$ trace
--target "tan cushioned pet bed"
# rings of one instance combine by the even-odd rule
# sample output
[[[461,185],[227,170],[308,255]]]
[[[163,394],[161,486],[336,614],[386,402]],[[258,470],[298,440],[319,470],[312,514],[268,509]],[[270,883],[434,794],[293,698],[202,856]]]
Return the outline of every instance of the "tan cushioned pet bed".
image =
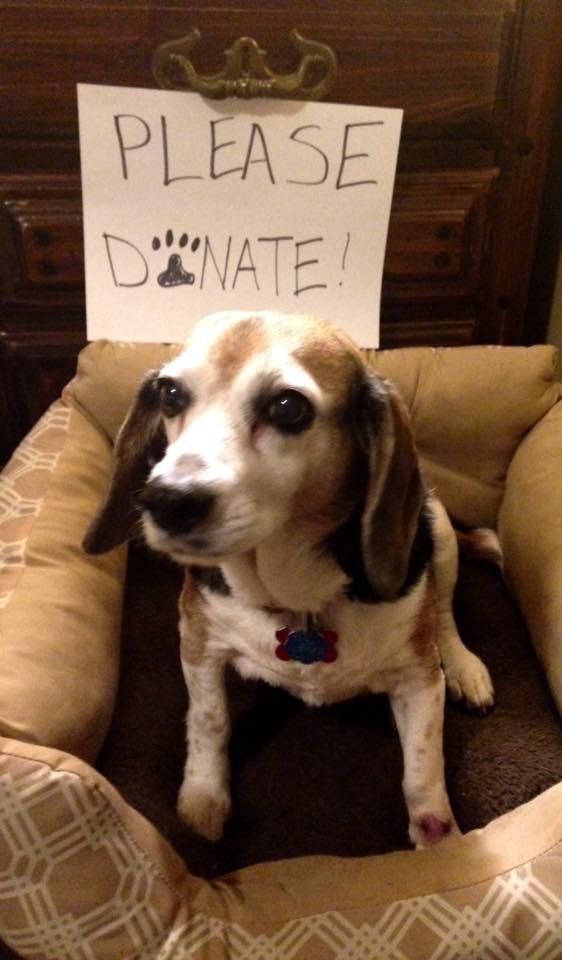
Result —
[[[96,559],[83,555],[80,541],[104,491],[111,460],[111,443],[142,373],[160,364],[179,348],[98,342],[83,351],[76,378],[15,453],[1,481],[0,664],[0,936],[25,958],[234,958],[431,957],[554,957],[562,939],[562,786],[557,786],[484,828],[429,850],[355,859],[312,857],[253,866],[211,883],[194,877],[164,840],[92,767],[109,725],[117,688],[120,626],[126,548]],[[456,519],[464,523],[499,527],[504,549],[506,578],[526,618],[556,704],[562,710],[562,407],[550,348],[411,349],[372,354],[373,365],[398,383],[408,403],[426,475]]]

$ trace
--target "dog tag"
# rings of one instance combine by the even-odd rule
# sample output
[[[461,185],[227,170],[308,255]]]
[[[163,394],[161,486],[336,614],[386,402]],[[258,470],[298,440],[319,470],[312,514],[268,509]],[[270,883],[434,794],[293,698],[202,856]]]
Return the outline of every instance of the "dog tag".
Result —
[[[276,632],[276,637],[279,642],[275,652],[278,658],[284,661],[295,661],[305,664],[310,664],[319,662],[330,663],[337,659],[336,643],[339,635],[335,632],[328,630],[321,630],[313,625],[304,629],[294,629],[284,628]]]

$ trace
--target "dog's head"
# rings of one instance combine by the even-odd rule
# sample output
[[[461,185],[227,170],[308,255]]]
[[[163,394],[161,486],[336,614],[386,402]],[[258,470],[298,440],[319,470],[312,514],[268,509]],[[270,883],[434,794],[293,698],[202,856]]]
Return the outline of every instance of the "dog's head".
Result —
[[[106,501],[86,536],[85,549],[100,554],[128,537],[140,518],[148,545],[185,564],[215,564],[264,544],[282,530],[303,529],[312,543],[323,545],[354,516],[359,516],[357,546],[367,578],[380,598],[393,599],[406,579],[424,495],[406,412],[390,384],[368,370],[358,349],[341,331],[316,319],[271,313],[248,314],[236,313],[216,314],[199,322],[185,350],[160,370],[148,373],[117,439],[114,472]]]

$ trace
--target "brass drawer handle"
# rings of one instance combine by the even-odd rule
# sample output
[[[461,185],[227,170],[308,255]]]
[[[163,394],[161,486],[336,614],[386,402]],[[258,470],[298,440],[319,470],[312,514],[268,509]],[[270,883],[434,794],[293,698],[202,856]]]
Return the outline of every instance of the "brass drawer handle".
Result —
[[[158,47],[153,57],[152,68],[154,78],[159,86],[166,89],[191,88],[205,97],[217,99],[234,96],[243,98],[264,97],[294,98],[313,100],[322,99],[333,85],[337,70],[337,61],[333,50],[325,44],[302,37],[295,28],[290,32],[290,39],[301,56],[301,62],[296,70],[288,74],[276,74],[267,67],[265,60],[267,54],[254,39],[247,37],[238,38],[225,53],[226,64],[221,72],[214,74],[198,74],[189,57],[202,36],[196,28],[182,38],[165,42]]]

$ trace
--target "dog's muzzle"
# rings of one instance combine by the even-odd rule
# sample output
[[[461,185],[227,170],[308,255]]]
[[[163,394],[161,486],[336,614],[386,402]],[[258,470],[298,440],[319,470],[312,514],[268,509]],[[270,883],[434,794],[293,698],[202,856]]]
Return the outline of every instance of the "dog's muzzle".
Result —
[[[215,495],[206,488],[194,485],[182,490],[168,485],[157,479],[150,481],[139,495],[139,502],[142,508],[148,512],[156,525],[167,533],[177,536],[187,535],[208,518],[215,503]]]

